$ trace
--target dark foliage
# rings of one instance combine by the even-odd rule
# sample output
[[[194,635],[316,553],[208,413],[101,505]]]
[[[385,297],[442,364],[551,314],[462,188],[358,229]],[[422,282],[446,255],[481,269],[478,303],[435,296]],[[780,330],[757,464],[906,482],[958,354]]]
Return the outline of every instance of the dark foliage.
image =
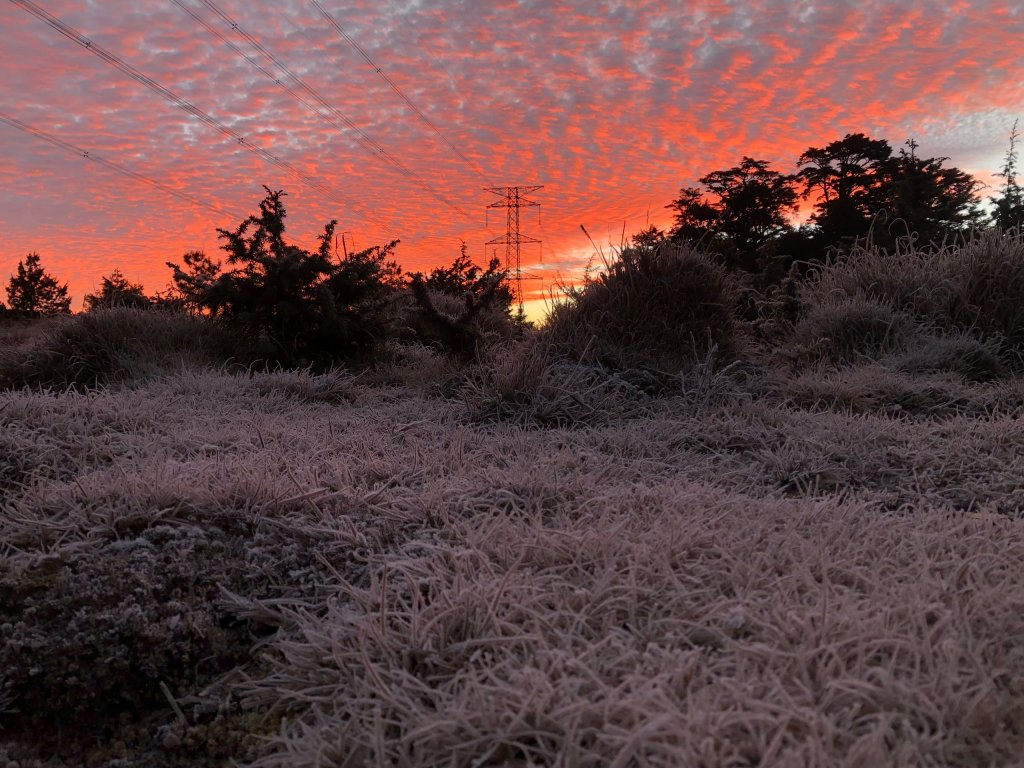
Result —
[[[721,250],[734,265],[748,271],[756,271],[758,250],[788,229],[787,215],[796,209],[797,195],[794,178],[771,169],[768,162],[745,157],[737,167],[709,173],[699,180],[704,189],[682,188],[679,197],[667,207],[675,211],[675,225],[670,236],[677,241],[708,241],[721,240],[725,248]]]
[[[70,313],[71,302],[66,284],[62,285],[44,270],[40,263],[40,256],[34,252],[28,254],[17,266],[15,275],[11,276],[7,289],[7,296],[11,311],[28,316],[44,316]]]
[[[900,234],[907,234],[921,245],[937,245],[950,238],[963,234],[973,226],[980,224],[976,193],[979,183],[963,170],[943,165],[948,158],[921,158],[916,155],[916,142],[908,140],[909,151],[901,149],[898,157],[888,164],[889,175],[885,192],[886,210],[893,222],[882,242],[890,245]]]
[[[916,156],[917,143],[910,141],[896,154],[887,141],[873,139],[862,133],[852,133],[821,148],[811,147],[798,158],[798,172],[794,177],[772,170],[767,162],[745,156],[738,166],[701,176],[699,187],[684,187],[668,207],[676,214],[670,237],[674,242],[690,242],[715,255],[728,267],[750,274],[759,291],[779,283],[794,262],[825,260],[830,253],[846,250],[870,235],[874,244],[891,249],[902,236],[920,245],[935,245],[963,235],[981,222],[977,204],[977,182],[961,169],[944,165],[949,158]],[[1003,174],[1007,180],[1003,197],[1004,219],[1012,222],[1020,196],[1016,183],[1013,141]],[[808,224],[797,228],[788,219],[796,210],[799,186],[804,199],[813,199],[813,213]],[[635,235],[635,245],[656,243],[657,231]]]
[[[889,164],[892,157],[892,149],[887,141],[871,139],[862,133],[854,133],[821,148],[811,147],[798,158],[798,178],[804,186],[803,198],[818,195],[811,221],[818,227],[823,241],[837,246],[867,234],[875,214],[884,209]]]
[[[183,255],[184,266],[180,267],[172,262],[165,262],[172,271],[173,289],[165,296],[158,295],[157,299],[160,304],[194,314],[200,314],[203,309],[203,300],[208,294],[221,272],[221,263],[213,261],[201,251],[191,251]]]
[[[84,299],[86,311],[93,311],[101,309],[122,308],[147,309],[152,307],[153,302],[145,293],[142,285],[128,281],[120,271],[115,269],[110,275],[102,278],[101,286],[96,293],[86,295]]]
[[[266,189],[267,194],[259,206],[259,214],[247,217],[235,230],[218,229],[227,257],[228,272],[199,253],[186,254],[184,268],[170,262],[175,286],[189,305],[222,319],[263,346],[263,357],[269,362],[290,366],[310,364],[320,365],[367,356],[389,332],[389,305],[401,281],[401,272],[391,257],[398,241],[349,255],[339,263],[331,258],[330,247],[336,222],[328,222],[319,238],[317,250],[308,251],[285,242],[285,192]]]
[[[417,308],[417,334],[422,341],[436,344],[457,357],[467,360],[476,358],[487,331],[509,330],[513,321],[510,312],[514,297],[505,272],[496,258],[492,259],[485,270],[471,261],[464,243],[460,255],[449,267],[436,268],[426,276],[416,272],[410,276],[410,286]]]

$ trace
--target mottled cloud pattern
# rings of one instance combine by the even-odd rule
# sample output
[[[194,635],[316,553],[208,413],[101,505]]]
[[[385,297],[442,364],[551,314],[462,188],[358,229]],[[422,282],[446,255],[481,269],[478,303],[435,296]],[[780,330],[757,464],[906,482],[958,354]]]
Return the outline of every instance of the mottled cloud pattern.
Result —
[[[928,154],[950,156],[956,165],[983,176],[997,169],[1012,119],[1024,111],[1024,11],[1011,0],[900,3],[864,0],[846,2],[605,0],[324,0],[319,3],[446,139],[441,140],[308,0],[260,2],[38,0],[40,7],[319,185],[314,188],[182,111],[9,1],[0,5],[0,110],[48,134],[230,212],[219,215],[0,124],[0,280],[30,251],[39,251],[46,266],[69,282],[76,302],[115,266],[153,292],[168,283],[164,262],[192,249],[217,250],[215,227],[229,227],[255,208],[265,186],[287,189],[292,237],[310,245],[323,223],[334,217],[358,248],[400,237],[399,257],[406,269],[423,269],[452,259],[462,239],[483,260],[486,240],[503,235],[501,212],[484,213],[489,185],[541,184],[542,216],[524,213],[524,231],[544,240],[544,250],[527,250],[523,261],[548,277],[572,277],[591,251],[578,226],[583,223],[600,244],[618,243],[622,232],[669,221],[664,208],[681,186],[752,153],[790,170],[800,151],[859,130],[898,144],[912,134]],[[240,29],[303,81],[307,92],[249,44]]]

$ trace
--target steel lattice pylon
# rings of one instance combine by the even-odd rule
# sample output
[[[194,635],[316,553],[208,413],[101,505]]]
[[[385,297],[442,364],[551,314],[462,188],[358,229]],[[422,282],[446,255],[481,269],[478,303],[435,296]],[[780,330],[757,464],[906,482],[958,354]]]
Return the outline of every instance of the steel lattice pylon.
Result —
[[[523,302],[521,263],[521,244],[540,244],[540,240],[524,235],[520,231],[520,208],[525,207],[539,207],[540,203],[529,199],[525,196],[543,188],[543,184],[530,186],[512,186],[484,188],[489,192],[501,198],[486,207],[490,208],[506,208],[506,232],[504,236],[490,240],[485,245],[505,244],[505,271],[514,278],[516,296],[521,310]]]

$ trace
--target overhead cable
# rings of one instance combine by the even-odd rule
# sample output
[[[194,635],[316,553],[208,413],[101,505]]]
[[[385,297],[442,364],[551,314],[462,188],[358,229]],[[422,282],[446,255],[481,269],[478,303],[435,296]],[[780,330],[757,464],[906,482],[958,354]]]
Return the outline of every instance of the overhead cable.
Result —
[[[200,199],[186,192],[176,189],[113,161],[109,160],[26,123],[0,110],[0,121],[18,130],[42,140],[60,149],[101,165],[133,179],[154,187],[166,193],[185,201],[223,215],[232,215],[231,212],[217,205]]]
[[[290,69],[284,62],[230,16],[213,0],[198,0],[226,25],[241,37],[303,92],[316,102],[323,109],[312,108],[317,116],[343,126],[354,133],[360,144],[374,157],[394,167],[399,173],[418,184],[428,194],[468,219],[473,218],[469,213],[437,192],[414,170],[410,168],[332,104],[321,94]],[[278,77],[267,72],[266,68],[259,66],[260,71],[297,98],[293,90]],[[180,1],[173,0],[180,7],[184,7]],[[241,54],[252,64],[252,58]],[[309,108],[308,102],[297,99]],[[236,46],[231,46],[236,52],[241,53]]]
[[[288,162],[250,141],[219,120],[133,67],[122,59],[86,37],[30,0],[9,0],[42,21],[65,37],[89,51],[133,80],[141,84],[182,110],[213,128],[245,149],[254,153],[270,164],[276,166],[327,197],[343,205],[351,205],[350,201],[318,180],[305,174]],[[387,225],[374,218],[376,222],[388,229]]]
[[[328,12],[318,0],[311,0],[312,3],[343,40],[350,44],[364,60],[392,90],[437,137],[461,160],[466,164],[484,181],[488,181],[486,176],[477,164],[466,156],[443,132],[404,92],[384,70],[373,59],[363,47],[354,40],[332,14]]]

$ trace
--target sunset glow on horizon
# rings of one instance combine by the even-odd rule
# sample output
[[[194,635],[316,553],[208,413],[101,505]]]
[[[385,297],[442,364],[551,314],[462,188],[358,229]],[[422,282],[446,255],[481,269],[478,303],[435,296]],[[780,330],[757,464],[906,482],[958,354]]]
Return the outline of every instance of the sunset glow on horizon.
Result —
[[[339,251],[401,240],[396,255],[404,270],[425,270],[453,261],[462,241],[480,264],[504,247],[484,244],[504,234],[504,210],[486,209],[495,199],[485,187],[544,184],[532,197],[543,205],[522,212],[522,232],[544,243],[523,248],[526,288],[535,299],[579,275],[595,251],[579,225],[604,249],[651,224],[667,228],[672,216],[665,208],[681,188],[750,154],[790,174],[801,152],[858,131],[898,146],[912,135],[924,155],[950,157],[950,163],[990,184],[1005,152],[1010,125],[1024,110],[1024,11],[1017,2],[725,2],[545,0],[285,0],[279,3],[195,0],[151,0],[0,2],[0,111],[23,127],[0,122],[0,170],[7,181],[0,192],[0,280],[5,281],[26,253],[39,252],[44,268],[69,285],[74,309],[115,268],[151,293],[167,288],[170,262],[193,249],[221,258],[216,228],[232,228],[256,209],[266,187],[286,190],[290,241],[310,249],[326,221],[338,219]],[[63,34],[26,9],[41,9],[73,32]]]

